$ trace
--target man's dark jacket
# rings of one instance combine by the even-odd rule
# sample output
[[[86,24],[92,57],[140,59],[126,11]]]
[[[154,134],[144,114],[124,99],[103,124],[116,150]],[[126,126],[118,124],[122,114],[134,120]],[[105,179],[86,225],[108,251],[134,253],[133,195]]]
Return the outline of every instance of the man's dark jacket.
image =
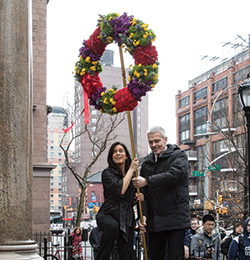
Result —
[[[168,144],[167,149],[158,159],[155,163],[154,153],[150,153],[145,159],[142,165],[141,172],[141,176],[147,179],[148,185],[142,190],[144,194],[143,211],[144,214],[147,218],[147,231],[152,231],[157,232],[169,230],[184,229],[190,227],[189,191],[188,186],[188,162],[186,153],[177,146]]]

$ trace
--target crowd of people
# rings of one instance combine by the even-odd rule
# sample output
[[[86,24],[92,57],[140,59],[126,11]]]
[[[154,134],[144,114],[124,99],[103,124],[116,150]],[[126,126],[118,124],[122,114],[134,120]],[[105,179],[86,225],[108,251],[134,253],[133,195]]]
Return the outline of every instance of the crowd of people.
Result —
[[[120,260],[133,260],[134,230],[136,223],[133,207],[140,201],[142,205],[143,221],[138,220],[139,229],[146,234],[147,246],[149,254],[148,259],[153,260],[213,259],[220,260],[225,255],[227,259],[250,259],[250,224],[248,218],[244,225],[240,222],[235,223],[234,232],[222,240],[215,228],[215,218],[209,214],[203,216],[201,226],[198,218],[190,218],[188,178],[188,160],[185,152],[176,145],[168,144],[165,132],[162,127],[153,127],[147,131],[148,143],[151,151],[144,159],[140,171],[140,175],[135,177],[135,173],[139,165],[138,159],[131,159],[128,149],[123,143],[117,142],[111,145],[108,155],[108,167],[102,171],[102,181],[104,192],[104,202],[96,217],[99,237],[95,260],[109,260],[115,244],[117,248]],[[139,187],[140,193],[136,192]]]

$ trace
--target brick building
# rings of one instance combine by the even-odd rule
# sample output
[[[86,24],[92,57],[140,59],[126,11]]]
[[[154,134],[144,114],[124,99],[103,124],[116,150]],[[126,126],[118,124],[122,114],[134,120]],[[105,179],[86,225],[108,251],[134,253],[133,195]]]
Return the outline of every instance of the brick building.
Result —
[[[220,192],[224,190],[225,185],[232,190],[237,190],[237,184],[233,177],[240,170],[235,164],[236,158],[231,156],[234,154],[233,142],[241,150],[244,146],[243,136],[244,130],[244,117],[241,106],[238,99],[237,90],[238,86],[245,80],[250,72],[250,57],[249,48],[247,50],[226,61],[197,77],[189,82],[189,87],[185,92],[178,91],[176,98],[176,114],[177,144],[187,152],[190,164],[190,186],[191,204],[192,208],[196,203],[203,205],[207,199],[214,199],[216,202],[216,191]],[[207,166],[213,166],[218,164],[219,170],[209,171]],[[228,179],[221,179],[226,176],[218,175],[222,173],[227,174]],[[193,175],[201,175],[204,171],[205,177]],[[226,137],[232,136],[231,141]]]

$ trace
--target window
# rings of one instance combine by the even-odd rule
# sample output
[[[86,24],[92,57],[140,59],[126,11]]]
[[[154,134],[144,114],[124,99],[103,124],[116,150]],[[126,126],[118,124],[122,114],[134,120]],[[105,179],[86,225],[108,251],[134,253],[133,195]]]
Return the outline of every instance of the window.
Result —
[[[182,116],[179,118],[180,124],[184,124],[190,121],[190,114],[185,114],[187,115]]]
[[[207,97],[207,87],[206,87],[204,88],[203,88],[199,90],[194,93],[194,99],[195,101],[205,97]]]
[[[214,112],[217,111],[227,108],[228,104],[228,100],[229,99],[225,98],[217,101],[216,102],[214,105],[214,109],[213,107]]]
[[[228,83],[228,78],[226,77],[222,79],[221,79],[216,82],[212,84],[213,92],[215,92],[226,87],[227,87]]]
[[[206,123],[201,125],[196,126],[194,130],[195,130],[195,134],[200,134],[208,132],[207,131],[207,124]]]
[[[189,105],[190,101],[190,100],[189,96],[187,96],[179,100],[179,108],[183,107],[187,105]]]
[[[206,119],[207,113],[207,107],[203,107],[194,111],[194,119],[202,118]]]
[[[187,130],[180,132],[180,142],[181,142],[190,138],[190,130]]]

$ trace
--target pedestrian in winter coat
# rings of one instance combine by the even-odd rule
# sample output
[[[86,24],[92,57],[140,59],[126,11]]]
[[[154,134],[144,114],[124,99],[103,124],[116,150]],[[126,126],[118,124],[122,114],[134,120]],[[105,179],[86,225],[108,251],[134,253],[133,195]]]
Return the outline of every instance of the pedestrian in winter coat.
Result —
[[[188,160],[185,152],[175,145],[167,144],[167,138],[165,134],[165,130],[161,127],[153,127],[147,132],[148,142],[152,152],[145,159],[142,165],[139,178],[134,178],[133,181],[135,187],[143,188],[142,191],[145,197],[143,204],[143,214],[144,224],[140,223],[140,228],[144,231],[146,227],[149,237],[149,252],[151,260],[163,260],[165,252],[166,244],[168,244],[168,259],[173,260],[184,259],[184,243],[185,229],[190,228],[189,192],[188,185]]]
[[[230,244],[232,240],[233,239],[239,235],[241,235],[243,232],[243,222],[241,221],[237,221],[234,223],[233,232],[225,237],[221,243],[221,253],[226,256],[228,255],[228,252]]]
[[[233,260],[237,259],[241,260],[245,259],[246,260],[250,260],[250,217],[245,221],[243,231],[243,236],[238,236],[233,239],[229,247],[228,254],[228,258],[229,260]]]
[[[220,252],[221,254],[220,245],[220,235],[214,230],[215,226],[215,220],[213,216],[208,214],[203,216],[202,225],[197,231],[195,235],[191,238],[190,253],[191,258],[211,259],[216,260],[221,260]]]
[[[80,227],[75,227],[74,230],[71,235],[72,239],[72,248],[73,246],[72,255],[74,259],[76,259],[83,260],[82,249],[82,244],[81,246],[82,238],[82,231]]]
[[[96,218],[98,227],[102,233],[101,238],[100,245],[97,251],[96,260],[108,260],[113,250],[116,241],[118,248],[119,260],[129,260],[133,259],[133,248],[134,236],[135,218],[133,208],[134,204],[139,200],[143,200],[143,193],[137,196],[135,188],[133,186],[131,179],[139,164],[138,159],[131,160],[129,152],[126,146],[120,142],[116,142],[111,145],[108,155],[108,167],[102,173],[102,182],[104,190],[104,202],[98,212]]]

